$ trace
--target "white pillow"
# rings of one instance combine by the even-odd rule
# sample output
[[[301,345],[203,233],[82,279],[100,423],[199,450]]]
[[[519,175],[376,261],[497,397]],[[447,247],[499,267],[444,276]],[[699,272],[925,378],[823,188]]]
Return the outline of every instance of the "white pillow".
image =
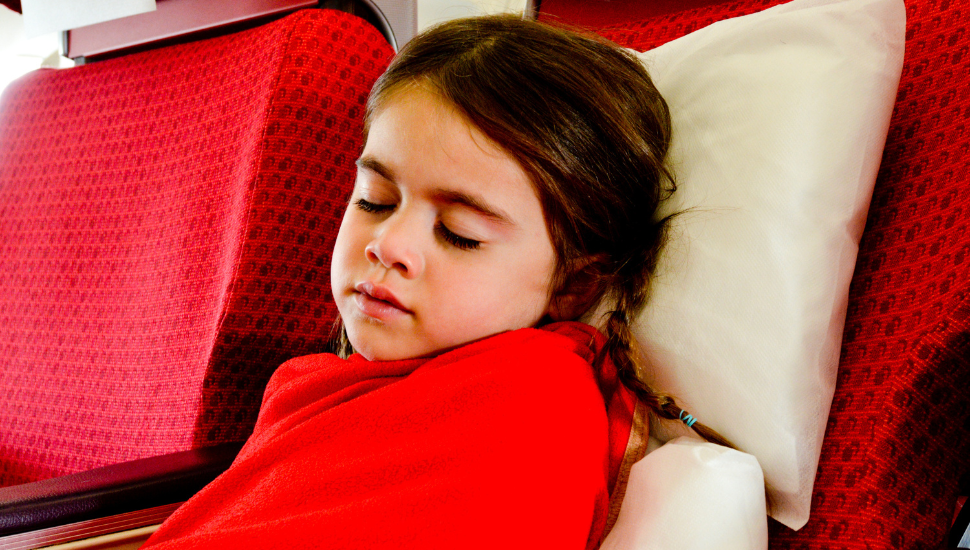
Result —
[[[766,550],[768,540],[764,487],[761,468],[753,456],[713,444],[682,437],[669,442],[632,466],[627,486],[627,492],[615,524],[601,546],[600,550]],[[631,498],[631,494],[649,496],[645,498]]]
[[[680,187],[663,212],[688,211],[676,219],[656,276],[648,308],[634,326],[651,368],[645,378],[677,397],[686,410],[758,459],[765,473],[770,515],[796,530],[807,522],[814,479],[836,379],[849,285],[897,90],[903,55],[906,15],[902,0],[797,0],[761,12],[720,22],[640,55],[671,108],[674,134],[670,161]]]

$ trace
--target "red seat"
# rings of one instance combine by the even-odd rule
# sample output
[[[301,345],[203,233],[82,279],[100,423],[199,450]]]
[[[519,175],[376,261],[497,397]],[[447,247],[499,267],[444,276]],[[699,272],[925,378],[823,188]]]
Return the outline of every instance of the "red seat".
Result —
[[[37,70],[7,88],[0,104],[0,486],[23,483],[144,457],[246,439],[252,427],[269,374],[286,359],[326,349],[336,312],[329,289],[330,252],[354,178],[364,104],[370,88],[393,52],[378,31],[356,17],[330,10],[306,10],[252,30],[62,70]]]
[[[952,519],[960,477],[970,474],[970,188],[970,98],[968,94],[970,1],[907,0],[907,40],[902,80],[852,284],[837,388],[825,436],[809,522],[798,533],[773,522],[770,540],[771,548],[813,549],[939,548]],[[783,2],[776,0],[734,0],[709,6],[710,0],[693,0],[688,4],[701,7],[668,13],[655,13],[674,6],[618,0],[607,9],[597,2],[543,0],[539,20],[552,19],[584,25],[627,47],[647,50],[722,19],[748,14]]]

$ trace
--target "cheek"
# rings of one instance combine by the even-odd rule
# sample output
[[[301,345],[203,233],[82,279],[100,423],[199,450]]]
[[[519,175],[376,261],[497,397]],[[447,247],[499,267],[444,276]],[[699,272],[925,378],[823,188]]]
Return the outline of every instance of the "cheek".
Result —
[[[530,241],[529,245],[522,248],[520,252],[506,262],[507,270],[517,281],[515,288],[523,295],[538,296],[547,301],[550,295],[554,272],[556,267],[556,255],[549,238],[542,234]]]
[[[355,225],[352,212],[348,211],[345,214],[338,232],[334,245],[331,258],[331,281],[332,291],[335,296],[340,290],[342,278],[347,275],[356,248],[358,248],[355,237],[358,231]]]
[[[540,316],[545,314],[552,294],[552,287],[553,271],[555,267],[554,258],[536,254],[544,260],[531,263],[525,267],[523,280],[520,285],[520,298],[530,304],[533,309],[540,310]]]
[[[463,308],[480,323],[489,324],[493,322],[510,323],[506,328],[519,328],[536,324],[547,311],[550,296],[554,259],[542,253],[524,254],[529,261],[521,261],[521,257],[513,257],[497,263],[490,269],[480,269],[472,270],[449,281],[452,287],[465,291],[452,294],[457,306]]]
[[[548,313],[550,301],[552,296],[554,275],[557,264],[555,254],[550,245],[548,249],[544,247],[534,252],[533,260],[525,268],[525,278],[521,286],[522,292],[521,299],[529,303],[536,322]]]

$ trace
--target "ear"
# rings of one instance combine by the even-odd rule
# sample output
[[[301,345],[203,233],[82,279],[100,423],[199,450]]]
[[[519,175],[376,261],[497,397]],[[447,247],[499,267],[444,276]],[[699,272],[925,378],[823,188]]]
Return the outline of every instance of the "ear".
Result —
[[[600,255],[595,255],[572,262],[565,288],[551,298],[547,313],[548,317],[554,321],[565,321],[578,319],[598,301],[604,293],[602,271],[604,261]]]

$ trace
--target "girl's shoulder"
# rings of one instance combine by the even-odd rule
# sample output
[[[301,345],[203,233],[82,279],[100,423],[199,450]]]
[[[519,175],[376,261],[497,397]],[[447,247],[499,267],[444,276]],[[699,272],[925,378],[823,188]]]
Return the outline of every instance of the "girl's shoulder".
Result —
[[[544,381],[549,387],[582,384],[602,377],[590,367],[604,340],[602,335],[591,326],[576,322],[558,322],[535,328],[526,328],[501,333],[447,351],[436,356],[396,361],[369,361],[356,354],[346,360],[331,354],[319,354],[296,357],[281,365],[271,378],[264,394],[263,408],[267,409],[271,401],[280,401],[280,395],[318,396],[338,393],[352,386],[380,386],[417,375],[421,377],[438,370],[475,369],[497,381],[503,378],[510,383],[522,384],[531,381]]]
[[[542,330],[566,338],[573,344],[575,352],[591,363],[602,348],[605,343],[605,336],[595,328],[587,324],[575,321],[549,323],[539,328]]]

